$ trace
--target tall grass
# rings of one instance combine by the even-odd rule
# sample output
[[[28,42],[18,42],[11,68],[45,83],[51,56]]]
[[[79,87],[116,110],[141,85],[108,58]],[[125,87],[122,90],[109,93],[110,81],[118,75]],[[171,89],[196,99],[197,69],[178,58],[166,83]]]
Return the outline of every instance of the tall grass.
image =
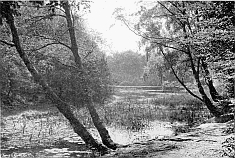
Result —
[[[158,98],[152,99],[141,99],[134,97],[127,97],[114,103],[108,104],[102,107],[97,107],[100,115],[106,125],[113,126],[117,126],[121,128],[139,131],[149,126],[149,122],[157,120],[164,121],[177,122],[183,122],[191,126],[195,124],[203,121],[211,116],[209,112],[201,101],[195,99],[189,96],[190,95],[169,95],[165,97]],[[91,120],[90,118],[86,120]]]

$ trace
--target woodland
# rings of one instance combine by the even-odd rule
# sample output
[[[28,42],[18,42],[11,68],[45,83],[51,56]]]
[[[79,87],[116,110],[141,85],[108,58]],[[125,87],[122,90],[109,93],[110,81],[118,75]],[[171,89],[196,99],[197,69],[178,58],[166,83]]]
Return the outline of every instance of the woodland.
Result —
[[[121,7],[114,11],[115,18],[120,21],[131,31],[142,38],[138,45],[144,49],[145,54],[140,54],[131,50],[110,55],[98,46],[102,38],[87,29],[82,16],[90,11],[90,1],[76,1],[0,1],[0,62],[1,112],[2,116],[9,111],[19,111],[39,105],[46,104],[53,105],[68,121],[73,130],[90,148],[94,148],[103,155],[108,153],[110,149],[115,150],[121,146],[113,141],[96,107],[104,106],[112,97],[113,91],[112,86],[122,85],[127,86],[159,86],[180,87],[196,100],[204,104],[212,116],[216,118],[217,122],[225,122],[234,119],[235,77],[235,2],[231,1],[202,1],[163,1],[147,4],[141,0],[139,10],[132,14],[125,14]],[[87,109],[94,125],[100,136],[101,142],[97,141],[73,111],[82,108]],[[139,20],[132,21],[133,16]]]

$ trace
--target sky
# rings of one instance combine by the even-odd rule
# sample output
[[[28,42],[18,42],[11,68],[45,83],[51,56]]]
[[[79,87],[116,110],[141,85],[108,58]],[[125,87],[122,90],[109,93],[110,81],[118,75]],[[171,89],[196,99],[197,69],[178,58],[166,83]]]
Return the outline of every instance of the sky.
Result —
[[[130,12],[128,13],[134,12],[138,9],[137,4],[137,0],[96,0],[91,5],[91,9],[90,7],[91,12],[87,16],[87,23],[88,27],[99,33],[102,38],[106,41],[105,44],[101,44],[101,48],[105,50],[109,53],[120,52],[127,50],[139,51],[138,42],[140,39],[140,37],[136,35],[132,32],[120,21],[115,19],[115,15],[114,17],[113,13],[115,10],[115,8],[122,8],[126,11],[124,12]]]

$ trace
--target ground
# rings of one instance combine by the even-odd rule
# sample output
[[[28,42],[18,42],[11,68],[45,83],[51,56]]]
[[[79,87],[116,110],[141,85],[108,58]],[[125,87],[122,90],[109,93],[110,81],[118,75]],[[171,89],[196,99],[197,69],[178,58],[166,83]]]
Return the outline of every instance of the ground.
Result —
[[[129,145],[128,147],[124,147],[120,148],[116,151],[108,155],[103,156],[103,158],[109,158],[113,157],[122,158],[143,157],[150,158],[219,158],[223,157],[228,158],[227,156],[223,156],[223,151],[222,144],[228,137],[235,136],[233,132],[233,134],[227,134],[223,132],[227,127],[229,123],[206,123],[194,128],[193,127],[191,132],[179,134],[179,135],[168,138],[160,137],[159,138],[140,143]]]

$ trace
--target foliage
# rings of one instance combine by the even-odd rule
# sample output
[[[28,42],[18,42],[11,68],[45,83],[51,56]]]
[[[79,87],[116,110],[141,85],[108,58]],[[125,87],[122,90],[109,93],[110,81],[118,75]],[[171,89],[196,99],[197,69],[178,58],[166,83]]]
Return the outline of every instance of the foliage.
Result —
[[[207,86],[213,101],[218,102],[218,100],[225,99],[217,91],[214,86],[213,79],[217,78],[228,84],[230,95],[229,97],[234,96],[230,94],[235,90],[231,86],[231,82],[233,85],[234,71],[234,22],[231,20],[234,19],[234,2],[156,2],[151,6],[142,2],[142,4],[139,12],[134,15],[139,15],[139,21],[135,26],[135,30],[132,30],[130,26],[127,27],[142,37],[142,44],[145,48],[148,57],[150,53],[154,53],[158,56],[155,60],[155,62],[148,62],[154,67],[158,63],[156,71],[160,71],[161,67],[159,63],[163,63],[159,60],[163,57],[166,62],[168,67],[183,87],[193,96],[204,102],[213,114],[218,117],[222,114],[219,108],[214,105],[205,91],[205,86]],[[198,96],[186,86],[185,82],[192,82],[191,75],[196,83],[201,96]],[[128,25],[125,19],[121,18],[127,26]],[[225,76],[224,79],[220,76]],[[181,74],[187,74],[185,76]],[[230,60],[233,62],[228,62]]]
[[[13,49],[10,49],[6,47],[0,47],[2,48],[1,61],[1,84],[2,86],[1,91],[1,95],[2,109],[3,111],[9,109],[7,110],[21,109],[26,108],[24,107],[28,105],[28,102],[36,102],[38,98],[37,95],[44,94],[42,90],[38,85],[34,83],[30,75],[20,59]]]
[[[41,75],[43,75],[58,95],[62,97],[66,101],[70,102],[74,105],[81,105],[82,103],[81,90],[79,86],[80,77],[73,67],[74,67],[74,59],[66,46],[70,46],[69,35],[64,17],[54,15],[58,14],[62,15],[60,10],[50,10],[51,5],[57,5],[55,4],[49,4],[39,9],[36,7],[26,7],[33,4],[25,3],[23,3],[27,6],[15,7],[15,11],[19,16],[15,17],[16,24],[20,33],[23,46],[28,56]],[[1,96],[4,97],[3,101],[6,108],[10,106],[12,107],[20,105],[24,107],[22,104],[30,104],[37,105],[38,102],[48,102],[47,95],[42,90],[39,85],[35,84],[31,76],[14,49],[9,48],[5,44],[1,42],[2,55],[1,62],[1,70],[4,77],[2,81],[4,86]],[[79,44],[79,52],[84,61],[84,66],[87,72],[86,78],[90,89],[90,94],[96,103],[102,103],[110,96],[109,81],[109,73],[104,52],[100,51],[95,41],[95,38],[87,32],[82,20],[77,17],[76,28],[77,40]],[[2,23],[1,28],[1,41],[9,41],[10,33],[5,23]],[[17,5],[22,3],[18,2]]]
[[[208,12],[202,11],[201,7],[198,16],[205,17],[197,23],[200,27],[199,31],[196,35],[196,37],[200,43],[196,49],[200,52],[205,56],[207,62],[212,65],[211,69],[215,72],[215,77],[220,80],[224,84],[227,91],[229,97],[234,97],[234,93],[233,82],[235,75],[234,66],[235,57],[234,52],[235,48],[234,29],[235,24],[234,21],[235,18],[234,13],[234,2],[208,2],[203,6],[209,8]],[[203,37],[203,43],[201,40]]]
[[[44,74],[50,84],[50,85],[61,98],[75,106],[81,107],[84,103],[82,95],[83,91],[81,89],[81,82],[82,78],[80,76],[77,72],[75,68],[71,67],[69,67],[57,61],[56,63],[56,60],[53,67],[51,70]],[[103,104],[105,100],[109,98],[110,94],[110,89],[108,86],[110,81],[109,80],[109,73],[107,67],[106,61],[104,56],[100,56],[102,57],[97,57],[84,63],[84,66],[87,72],[86,81],[88,84],[90,89],[89,90],[91,96],[93,97],[93,101],[96,103]]]
[[[5,7],[3,13],[1,10],[1,14],[6,21],[7,26],[8,26],[11,33],[12,44],[5,39],[0,42],[6,45],[14,47],[30,73],[33,78],[35,83],[39,84],[46,92],[50,100],[56,107],[69,121],[75,133],[79,135],[87,145],[94,148],[103,155],[108,152],[108,148],[116,149],[117,147],[110,137],[108,132],[100,120],[100,119],[93,104],[93,100],[89,84],[87,81],[87,72],[84,68],[83,63],[79,54],[78,44],[77,43],[75,29],[75,19],[73,15],[74,8],[71,7],[71,3],[68,1],[59,2],[57,1],[49,1],[49,6],[46,5],[38,7],[45,9],[47,12],[35,17],[36,21],[32,22],[35,24],[39,21],[44,21],[43,29],[39,28],[33,30],[30,30],[29,34],[25,33],[28,30],[23,30],[23,32],[17,29],[18,24],[15,19],[13,12],[7,13],[5,8],[9,8],[13,5],[6,2],[0,3],[1,7]],[[40,52],[41,55],[40,50],[49,47],[47,46],[56,45],[54,44],[63,46],[70,50],[68,51],[73,54],[73,65],[68,65],[74,67],[77,74],[80,78],[80,94],[79,96],[82,100],[82,102],[89,111],[91,116],[92,116],[92,120],[100,135],[104,144],[104,145],[98,143],[80,121],[76,117],[74,114],[70,104],[64,101],[55,93],[41,73],[46,73],[45,68],[40,72],[38,69],[37,64],[41,64],[47,67],[52,67],[48,65],[48,61],[43,61],[43,62],[36,60],[36,64],[30,61],[30,59],[26,53],[27,52]],[[55,16],[60,16],[66,19],[67,26],[63,34],[69,34],[70,43],[69,44],[59,38],[56,37],[56,32],[51,31],[48,26],[47,19],[51,20]],[[35,36],[39,37],[38,42],[39,43],[44,45],[39,48],[35,48],[27,50],[25,47],[27,48],[26,40]],[[55,8],[63,12],[63,15],[56,13]],[[44,30],[48,34],[41,35],[39,32]],[[31,37],[26,35],[34,35]],[[29,19],[34,21],[34,18]],[[33,46],[37,45],[35,44],[29,46]],[[21,33],[24,34],[21,37]],[[23,17],[28,17],[26,16],[20,16]],[[40,17],[43,18],[36,19]],[[35,6],[31,7],[34,8]],[[103,146],[106,145],[107,147]]]
[[[234,43],[234,32],[232,19],[234,19],[234,2],[163,2],[159,2],[158,4],[150,8],[142,6],[140,12],[140,18],[139,23],[135,26],[140,32],[140,30],[144,32],[142,43],[146,46],[146,51],[150,52],[156,49],[159,45],[172,48],[171,51],[165,51],[166,55],[170,52],[171,54],[176,53],[174,60],[180,62],[175,63],[167,56],[164,56],[168,59],[172,66],[176,66],[187,67],[187,65],[183,66],[184,63],[189,63],[188,57],[185,58],[182,50],[186,49],[186,46],[190,46],[194,50],[193,55],[194,60],[202,57],[211,65],[217,65],[209,68],[213,70],[219,69],[222,74],[228,79],[233,76],[233,67],[234,53],[233,49]],[[185,25],[186,30],[185,35],[183,31]],[[226,76],[229,72],[230,77]],[[225,53],[225,57],[221,55]],[[226,64],[227,61],[232,61]],[[176,68],[175,68],[177,70],[181,70]],[[217,75],[219,75],[217,70]]]
[[[223,147],[222,145],[223,149],[223,153],[224,151],[223,156],[228,156],[230,158],[234,158],[235,156],[235,137],[229,137],[231,138],[227,138],[225,141],[224,143],[223,141]]]
[[[130,83],[127,85],[137,85],[142,84],[141,82],[141,78],[143,74],[143,68],[145,64],[145,61],[143,56],[139,54],[132,51],[127,51],[125,52],[112,54],[114,55],[108,58],[108,67],[109,67],[113,82],[116,84],[121,84],[119,83],[123,82]]]

